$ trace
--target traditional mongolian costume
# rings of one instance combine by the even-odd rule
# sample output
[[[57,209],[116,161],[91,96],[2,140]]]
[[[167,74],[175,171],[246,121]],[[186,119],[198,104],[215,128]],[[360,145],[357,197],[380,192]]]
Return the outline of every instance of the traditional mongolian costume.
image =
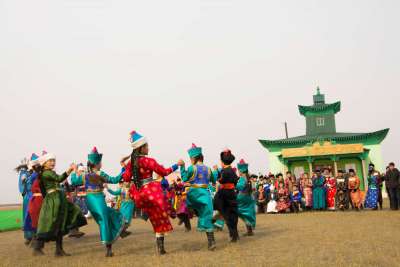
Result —
[[[238,177],[235,172],[234,169],[230,166],[235,159],[234,155],[232,154],[230,150],[224,150],[220,155],[223,166],[222,170],[219,173],[218,180],[221,187],[215,196],[214,201],[214,207],[223,217],[229,229],[229,233],[231,238],[231,242],[237,242],[239,238],[237,227],[238,221],[238,209],[237,196],[235,191],[235,187],[238,181]]]
[[[189,208],[194,210],[198,217],[198,221],[197,230],[199,231],[206,232],[208,240],[208,246],[209,250],[215,250],[215,245],[213,219],[213,205],[211,193],[208,189],[210,183],[216,183],[216,175],[210,168],[203,164],[203,159],[202,148],[196,146],[192,143],[192,147],[188,151],[189,157],[196,162],[193,166],[192,164],[186,171],[184,164],[180,168],[182,180],[191,185],[186,197],[186,203]]]
[[[313,198],[312,194],[313,188],[313,183],[311,178],[307,176],[308,177],[303,177],[302,181],[301,179],[301,184],[300,186],[304,200],[304,207],[307,209],[312,209],[313,205]]]
[[[175,185],[175,189],[174,190],[175,194],[174,205],[174,210],[176,210],[177,216],[179,220],[178,225],[184,224],[185,226],[186,231],[190,231],[191,230],[191,226],[190,219],[192,218],[192,214],[189,210],[187,203],[187,192],[190,187],[184,186],[186,185],[182,181],[178,181]]]
[[[38,173],[33,170],[34,166],[39,165],[39,157],[34,153],[33,153],[28,163],[28,169],[21,169],[19,176],[21,187],[20,191],[23,196],[23,215],[22,217],[23,221],[23,225],[24,237],[26,241],[25,243],[28,244],[32,240],[34,236],[35,230],[32,226],[32,219],[29,213],[29,203],[32,197],[32,186],[34,182],[38,177]]]
[[[120,211],[124,217],[126,226],[130,226],[132,219],[133,213],[135,209],[135,204],[133,200],[131,198],[129,192],[131,185],[132,184],[128,183],[125,182],[121,184],[120,188],[114,191],[115,190],[108,189],[108,192],[113,195],[117,197],[116,209]]]
[[[336,178],[337,188],[336,198],[336,202],[337,208],[343,211],[344,210],[349,208],[348,180],[347,178],[342,175]],[[340,173],[343,173],[341,170]]]
[[[336,198],[336,194],[337,190],[336,185],[336,179],[333,177],[328,176],[327,178],[326,176],[326,188],[327,206],[328,210],[335,210],[336,206],[336,202],[335,204]]]
[[[372,209],[378,209],[379,186],[379,174],[378,172],[374,172],[369,175],[368,180],[368,189],[365,201],[365,208]]]
[[[144,211],[149,217],[151,223],[156,234],[156,239],[158,251],[159,254],[165,254],[164,243],[164,234],[173,230],[173,229],[168,216],[167,204],[161,187],[160,182],[153,180],[153,171],[164,178],[179,168],[176,164],[169,168],[165,168],[161,165],[158,164],[156,160],[141,153],[142,148],[147,144],[147,140],[137,132],[133,131],[130,135],[130,139],[133,150],[131,157],[131,159],[127,165],[123,176],[124,182],[133,182],[130,191],[131,198],[134,199],[136,206]]]
[[[326,195],[324,186],[325,180],[323,176],[321,176],[319,172],[316,173],[318,173],[316,177],[314,178],[313,183],[313,209],[316,210],[322,210],[326,208]]]
[[[86,200],[88,209],[96,222],[99,226],[101,242],[106,245],[106,256],[109,257],[113,256],[112,249],[112,245],[120,236],[124,237],[129,234],[125,232],[125,219],[121,213],[107,206],[105,199],[103,183],[116,184],[121,180],[121,174],[114,177],[110,176],[96,167],[102,162],[102,154],[99,154],[95,146],[88,156],[88,173],[79,176],[74,173],[71,176],[71,183],[75,186],[85,186],[85,190],[87,194]]]
[[[243,159],[236,165],[241,175],[237,183],[236,188],[238,192],[237,200],[238,204],[238,214],[239,218],[245,222],[247,230],[247,235],[252,237],[256,224],[256,204],[252,194],[252,185],[249,177],[248,170],[248,165]]]
[[[65,194],[61,191],[60,184],[67,179],[68,175],[65,171],[62,175],[58,175],[52,170],[48,169],[44,169],[40,176],[40,180],[42,187],[46,192],[40,212],[37,230],[37,238],[42,241],[56,241],[56,256],[69,256],[63,249],[62,239],[71,229],[83,226],[87,224],[86,219],[77,206],[67,201]],[[55,156],[51,154],[47,153],[40,158],[41,165],[44,166],[47,161],[51,160],[55,160]]]
[[[290,207],[290,199],[289,192],[288,188],[282,187],[280,187],[277,191],[277,205],[276,207],[278,212],[281,213],[285,213],[287,209],[291,208]]]
[[[359,210],[360,209],[362,204],[360,190],[360,179],[356,176],[350,176],[348,182],[348,188],[350,191],[350,196],[353,207],[357,210]],[[349,173],[355,173],[354,170],[349,170]]]

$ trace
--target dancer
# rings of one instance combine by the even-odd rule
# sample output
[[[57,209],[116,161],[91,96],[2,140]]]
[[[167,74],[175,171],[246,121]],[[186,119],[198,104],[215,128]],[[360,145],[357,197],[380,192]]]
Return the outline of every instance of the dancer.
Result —
[[[113,257],[112,245],[120,236],[124,238],[130,234],[125,231],[125,219],[121,213],[107,206],[105,199],[103,183],[117,184],[121,179],[121,174],[114,177],[110,176],[101,170],[102,164],[102,158],[103,154],[98,153],[97,149],[95,146],[88,156],[87,170],[87,174],[82,173],[78,177],[76,168],[75,171],[71,176],[71,183],[75,186],[85,186],[85,190],[87,194],[86,200],[88,209],[96,222],[99,226],[101,242],[106,245],[106,257]]]
[[[237,163],[237,168],[239,172],[240,177],[237,183],[236,188],[238,192],[237,200],[238,204],[238,216],[245,222],[247,231],[246,236],[252,236],[254,235],[253,231],[256,225],[256,204],[254,199],[252,195],[252,185],[249,174],[248,169],[248,165],[242,158],[238,164]]]
[[[213,206],[212,197],[208,187],[210,182],[214,184],[216,181],[215,173],[203,163],[204,159],[202,152],[202,148],[192,144],[192,147],[188,151],[188,153],[192,164],[186,171],[184,161],[180,160],[179,162],[182,180],[190,184],[190,188],[187,194],[187,198],[186,200],[187,206],[195,211],[198,217],[197,231],[206,232],[208,242],[208,249],[212,251],[216,249],[216,244],[214,236],[213,215]]]
[[[177,216],[179,220],[178,225],[180,225],[184,224],[185,228],[187,232],[191,231],[191,226],[190,219],[192,218],[192,214],[189,210],[187,203],[187,192],[190,187],[187,187],[180,177],[178,177],[175,184],[174,183],[175,190],[174,188],[175,193],[174,208],[176,210]]]
[[[237,196],[235,191],[235,187],[237,183],[238,179],[236,174],[231,165],[235,159],[235,157],[228,148],[220,153],[220,157],[222,166],[222,170],[218,173],[219,181],[221,187],[215,196],[214,203],[214,207],[223,217],[229,229],[230,238],[232,243],[238,242],[239,238],[237,227],[238,219],[238,209]]]
[[[90,217],[90,213],[89,213],[86,202],[86,196],[87,196],[86,192],[85,185],[81,185],[79,186],[71,186],[72,190],[71,194],[72,196],[72,202],[79,207],[85,217],[88,218]],[[70,231],[69,237],[72,237],[79,238],[86,234],[84,233],[79,231],[79,228],[75,228]],[[82,163],[81,163],[77,165],[77,169],[76,174],[79,176],[85,176],[86,169]]]
[[[18,173],[19,185],[19,191],[23,198],[22,211],[22,219],[23,225],[22,229],[24,233],[24,244],[28,246],[32,242],[33,234],[32,230],[25,227],[25,220],[29,220],[28,215],[28,206],[31,193],[32,180],[30,176],[31,176],[31,170],[33,166],[37,162],[38,156],[34,152],[31,156],[30,160],[25,159],[21,161],[21,164],[14,169]]]
[[[164,246],[164,234],[173,230],[168,215],[167,207],[160,183],[153,180],[153,172],[154,172],[163,177],[168,175],[177,170],[178,165],[176,164],[169,168],[165,168],[157,163],[156,160],[147,156],[149,152],[149,147],[146,138],[134,131],[130,133],[130,141],[133,149],[130,160],[126,166],[123,178],[125,182],[133,182],[130,191],[131,198],[134,199],[136,205],[148,215],[153,227],[156,237],[157,250],[160,256],[166,254]]]
[[[70,256],[63,250],[63,236],[67,234],[71,229],[82,226],[87,224],[86,218],[82,214],[78,207],[72,203],[68,202],[64,194],[60,189],[60,183],[67,179],[70,173],[74,170],[76,166],[73,163],[68,170],[61,175],[57,175],[54,171],[56,163],[56,157],[52,154],[48,153],[40,157],[39,161],[42,167],[39,177],[42,188],[47,191],[40,211],[37,230],[37,238],[41,241],[56,241],[56,247],[55,256]]]
[[[354,170],[350,168],[349,172],[350,178],[349,176],[348,184],[348,188],[350,191],[350,197],[354,208],[358,211],[360,210],[362,204],[361,200],[360,189],[360,180],[356,175]]]
[[[128,182],[124,182],[123,180],[119,182],[119,188],[115,191],[111,189],[106,185],[105,185],[109,193],[117,197],[117,200],[116,209],[120,211],[124,217],[125,221],[126,228],[128,228],[131,224],[133,213],[135,209],[135,204],[133,200],[131,198],[129,192],[131,185],[132,184]],[[129,233],[131,232],[127,231],[125,232]]]
[[[300,190],[299,189],[297,184],[293,184],[292,191],[291,193],[290,191],[290,198],[291,208],[290,208],[292,212],[298,213],[300,210],[301,203],[302,199],[302,194]]]

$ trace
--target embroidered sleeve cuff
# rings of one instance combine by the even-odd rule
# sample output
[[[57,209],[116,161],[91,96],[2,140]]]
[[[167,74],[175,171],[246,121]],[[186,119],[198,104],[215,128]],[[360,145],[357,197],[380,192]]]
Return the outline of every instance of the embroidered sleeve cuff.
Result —
[[[176,164],[172,165],[171,167],[174,173],[178,168],[178,165]]]

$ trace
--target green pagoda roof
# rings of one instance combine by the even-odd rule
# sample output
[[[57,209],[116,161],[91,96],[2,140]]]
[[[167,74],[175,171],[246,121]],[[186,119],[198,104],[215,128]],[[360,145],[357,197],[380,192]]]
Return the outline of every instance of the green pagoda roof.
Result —
[[[341,102],[340,101],[330,104],[318,104],[310,106],[304,106],[300,105],[298,106],[300,114],[305,116],[307,114],[305,113],[313,112],[311,113],[330,111],[328,110],[333,110],[335,114],[340,111],[341,107]]]
[[[325,134],[310,136],[304,135],[285,139],[273,140],[259,140],[260,143],[266,148],[271,151],[271,150],[278,149],[294,147],[300,147],[310,143],[313,143],[317,141],[331,141],[343,144],[355,143],[374,144],[378,144],[382,142],[390,130],[388,128],[379,131],[368,133],[341,133]]]

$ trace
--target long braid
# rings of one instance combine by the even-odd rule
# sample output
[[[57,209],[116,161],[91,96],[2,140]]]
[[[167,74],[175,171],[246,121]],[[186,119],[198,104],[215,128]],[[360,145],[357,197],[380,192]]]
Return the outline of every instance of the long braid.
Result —
[[[132,151],[131,158],[131,162],[132,178],[133,182],[135,185],[138,190],[141,186],[140,180],[139,177],[139,168],[138,163],[139,153],[139,149],[135,149]]]
[[[245,192],[249,195],[251,195],[252,191],[252,184],[250,178],[250,176],[248,172],[245,172],[246,181]]]

